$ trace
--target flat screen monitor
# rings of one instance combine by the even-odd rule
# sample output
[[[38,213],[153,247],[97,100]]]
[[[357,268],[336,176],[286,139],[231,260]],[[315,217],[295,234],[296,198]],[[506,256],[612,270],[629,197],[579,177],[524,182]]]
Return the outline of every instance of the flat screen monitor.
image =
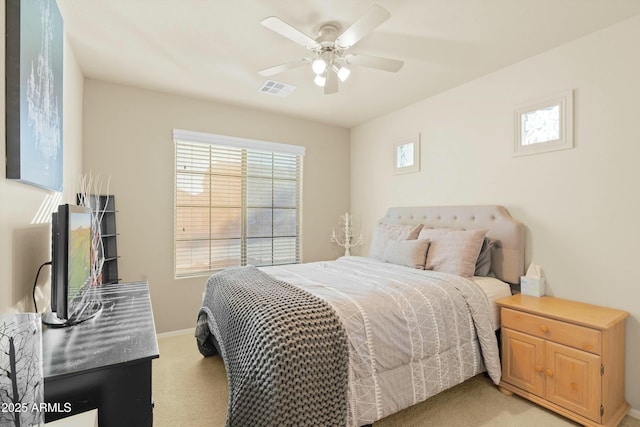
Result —
[[[100,307],[92,298],[91,270],[92,262],[92,216],[90,208],[65,204],[59,206],[57,211],[52,214],[52,266],[51,289],[51,302],[52,314],[43,319],[44,323],[54,326],[66,326],[83,321],[95,315]]]

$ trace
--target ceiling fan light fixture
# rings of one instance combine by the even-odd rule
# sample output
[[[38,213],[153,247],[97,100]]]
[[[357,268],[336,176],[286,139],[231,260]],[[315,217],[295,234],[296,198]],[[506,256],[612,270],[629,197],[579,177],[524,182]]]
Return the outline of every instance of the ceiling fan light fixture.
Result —
[[[312,70],[318,75],[320,75],[324,73],[327,67],[327,63],[326,62],[323,58],[319,57],[315,59],[314,59],[312,63]]]
[[[314,82],[317,86],[324,87],[326,83],[326,75],[319,74],[314,78]]]
[[[347,80],[351,72],[347,67],[341,66],[334,66],[334,70],[336,73],[341,82],[343,82]]]

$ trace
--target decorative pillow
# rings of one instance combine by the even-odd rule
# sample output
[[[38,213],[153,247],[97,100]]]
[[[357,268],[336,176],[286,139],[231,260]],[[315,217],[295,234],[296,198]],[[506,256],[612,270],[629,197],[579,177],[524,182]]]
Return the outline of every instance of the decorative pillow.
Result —
[[[476,262],[481,249],[484,237],[488,230],[484,229],[466,230],[440,229],[423,229],[419,235],[419,239],[429,239],[430,243],[425,265],[425,269],[453,274],[465,277],[470,277],[474,274]]]
[[[493,247],[497,247],[497,242],[486,237],[485,236],[476,263],[474,276],[480,276],[484,277],[489,276],[493,276],[493,273],[491,271],[492,251]]]
[[[369,256],[382,261],[384,257],[384,253],[388,242],[392,240],[413,240],[417,239],[419,233],[422,228],[422,224],[416,225],[401,225],[378,223],[375,228],[369,252]]]
[[[383,261],[386,262],[405,266],[418,269],[424,269],[429,244],[429,240],[423,239],[419,240],[392,240],[388,242],[384,254]]]

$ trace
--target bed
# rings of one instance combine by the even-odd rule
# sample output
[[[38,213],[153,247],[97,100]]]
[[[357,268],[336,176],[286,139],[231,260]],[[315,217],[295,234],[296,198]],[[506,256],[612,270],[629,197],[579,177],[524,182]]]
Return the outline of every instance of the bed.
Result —
[[[500,206],[486,206],[410,207],[390,208],[377,226],[368,257],[344,257],[331,261],[282,266],[234,268],[212,275],[207,282],[203,304],[199,312],[196,334],[199,349],[205,355],[220,354],[225,361],[230,391],[226,425],[366,425],[426,399],[485,370],[496,385],[500,379],[500,365],[495,331],[499,329],[499,317],[493,300],[510,294],[509,283],[517,283],[524,270],[524,226]],[[460,250],[481,244],[473,256],[473,272],[455,256],[443,256],[443,235],[472,236],[474,243],[465,243]],[[489,275],[474,277],[480,262],[480,254],[489,252]],[[413,264],[426,245],[424,264],[440,271],[418,269]],[[454,268],[447,263],[456,258]]]

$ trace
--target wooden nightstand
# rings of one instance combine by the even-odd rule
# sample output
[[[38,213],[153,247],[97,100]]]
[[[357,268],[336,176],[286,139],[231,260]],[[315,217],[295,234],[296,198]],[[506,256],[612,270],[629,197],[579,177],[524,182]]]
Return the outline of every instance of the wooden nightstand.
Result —
[[[624,397],[625,339],[625,322],[628,312],[545,296],[540,298],[524,295],[515,295],[495,301],[501,306],[502,332],[502,378],[499,389],[506,394],[515,393],[555,412],[586,426],[617,426],[628,411],[629,406]]]

